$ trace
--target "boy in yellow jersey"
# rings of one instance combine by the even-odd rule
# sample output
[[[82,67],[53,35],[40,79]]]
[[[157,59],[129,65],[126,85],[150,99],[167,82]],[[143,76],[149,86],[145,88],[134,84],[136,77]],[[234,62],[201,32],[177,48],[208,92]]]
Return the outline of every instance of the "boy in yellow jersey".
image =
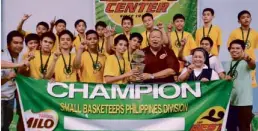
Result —
[[[60,82],[77,82],[76,70],[73,65],[74,60],[75,58],[75,54],[73,53],[71,53],[71,51],[73,44],[74,37],[72,33],[68,30],[65,30],[59,33],[60,48],[60,52],[58,51],[55,52],[53,56],[53,60],[49,66],[49,70],[47,76],[46,74],[46,78],[50,79],[54,76],[53,75],[55,76],[55,81]]]
[[[114,47],[113,43],[114,39],[115,38],[120,35],[123,34],[127,37],[128,41],[130,39],[131,31],[132,28],[134,23],[133,20],[133,18],[129,16],[123,16],[122,20],[121,21],[121,26],[123,30],[123,33],[116,34],[114,37],[115,31],[115,27],[111,28],[113,29],[108,29],[108,31],[112,33],[109,34],[112,34],[108,37],[107,38],[107,45],[106,43],[107,48],[106,48],[109,55],[110,53],[110,55],[114,53]]]
[[[103,54],[106,55],[108,55],[106,51],[106,46],[107,40],[106,40],[104,35],[107,25],[106,23],[102,21],[98,21],[95,26],[95,29],[98,34],[99,38],[98,45],[98,51]]]
[[[221,44],[222,44],[222,33],[221,29],[217,26],[212,24],[212,21],[214,17],[214,10],[211,8],[205,8],[203,11],[202,15],[203,15],[202,17],[204,24],[202,28],[197,29],[195,36],[196,40],[196,44],[197,42],[198,46],[200,46],[199,44],[202,38],[205,37],[209,37],[213,40],[214,44],[211,51],[211,54],[218,56]]]
[[[194,40],[192,35],[188,32],[184,31],[185,21],[185,17],[181,14],[176,14],[173,18],[173,22],[175,27],[175,31],[174,31],[170,33],[171,47],[177,57],[178,57],[179,50],[181,46],[181,42],[182,40],[186,41],[183,52],[183,56],[187,56],[191,54],[191,50],[197,47],[197,46]],[[183,67],[184,67],[184,63],[182,61],[178,61],[180,62],[180,72]]]
[[[53,48],[52,47],[52,52],[55,52],[58,48],[59,50],[59,38],[58,37],[60,32],[61,32],[66,29],[66,21],[62,19],[58,19],[55,23],[55,25],[56,35],[55,33],[56,39],[55,44]]]
[[[129,45],[128,48],[124,54],[123,55],[123,56],[131,65],[132,58],[132,54],[133,54],[135,50],[140,49],[140,48],[143,38],[140,33],[135,33],[137,32],[133,33],[130,35]]]
[[[155,28],[154,25],[154,20],[153,15],[149,13],[145,13],[142,17],[142,21],[146,29],[146,31],[142,32],[141,35],[143,36],[143,40],[141,45],[141,49],[145,48],[145,47],[149,46],[149,35],[151,31]],[[162,23],[160,21],[157,26],[158,26],[158,28],[162,33],[163,44],[167,44],[169,43],[169,39],[168,38],[167,33],[166,33]]]
[[[46,22],[42,21],[43,22],[39,22],[36,27],[36,31],[37,35],[41,36],[42,34],[47,32],[48,30],[49,32],[49,26]],[[23,25],[26,20],[28,19],[30,19],[28,18],[32,16],[28,14],[24,14],[24,15],[17,28],[17,32],[18,31],[21,33],[25,36],[31,33],[28,32],[23,30]]]
[[[81,82],[104,83],[103,82],[103,72],[104,72],[106,56],[101,53],[98,51],[98,47],[99,37],[97,32],[93,30],[88,30],[86,33],[86,38],[82,42],[78,51],[77,51],[74,63],[74,67],[75,67],[78,69],[80,69],[81,75]],[[87,47],[87,51],[84,52],[86,45]]]
[[[53,57],[51,53],[51,49],[52,49],[55,43],[56,39],[55,35],[51,32],[47,32],[47,33],[42,34],[40,43],[41,47],[39,51],[35,51],[34,56],[34,58],[30,61],[30,65],[28,69],[21,71],[25,74],[26,74],[31,77],[37,79],[46,79],[46,75],[49,70],[48,71],[49,67],[51,61],[52,62]]]
[[[27,58],[29,54],[34,52],[34,51],[39,49],[40,38],[37,34],[31,33],[32,34],[28,34],[25,38],[25,43],[27,47],[27,52],[23,54],[22,58],[23,60]]]
[[[126,39],[130,39],[131,30],[134,24],[133,19],[132,17],[128,16],[123,16],[122,21],[121,19],[121,24],[123,31],[123,33],[117,34],[116,34],[114,38],[121,34],[123,34],[128,38]]]
[[[115,50],[115,54],[108,56],[106,62],[104,72],[104,79],[105,83],[109,83],[120,84],[127,83],[128,80],[130,76],[134,75],[135,70],[130,70],[130,64],[123,56],[123,55],[126,51],[128,47],[128,40],[124,34],[117,36],[114,41]]]
[[[75,39],[73,43],[74,45],[74,47],[76,51],[77,52],[79,48],[81,43],[85,37],[85,33],[87,26],[86,22],[84,20],[80,19],[76,21],[74,25],[78,33],[78,34]]]
[[[228,47],[230,43],[230,42],[236,39],[238,39],[242,40],[246,43],[246,47],[245,51],[252,59],[256,60],[255,52],[255,48],[256,50],[258,46],[258,35],[257,31],[252,28],[250,28],[250,24],[252,19],[251,18],[251,13],[245,9],[238,14],[238,21],[241,25],[241,27],[236,29],[232,31],[228,40]],[[257,86],[256,79],[256,72],[255,70],[251,72],[252,80],[252,86],[255,87]]]

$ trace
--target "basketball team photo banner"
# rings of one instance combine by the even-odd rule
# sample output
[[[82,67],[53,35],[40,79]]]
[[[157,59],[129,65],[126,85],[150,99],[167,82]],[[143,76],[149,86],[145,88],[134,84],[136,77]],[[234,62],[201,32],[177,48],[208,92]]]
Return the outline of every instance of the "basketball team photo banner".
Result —
[[[132,31],[133,32],[144,32],[145,30],[142,19],[142,15],[148,12],[152,14],[155,21],[155,25],[156,25],[160,22],[164,23],[164,27],[167,27],[172,21],[174,15],[178,13],[182,13],[187,19],[186,20],[185,27],[185,31],[191,32],[192,34],[196,30],[197,24],[197,7],[198,3],[197,0],[142,0],[95,0],[95,15],[96,21],[103,21],[109,25],[110,26],[115,27],[117,33],[123,33],[121,25],[121,18],[124,16],[128,16],[132,17],[134,21],[134,25]]]
[[[232,88],[232,82],[223,80],[207,82],[203,83],[199,82],[169,83],[159,84],[123,84],[119,85],[115,84],[75,83],[67,83],[51,82],[44,80],[37,80],[19,75],[16,79],[19,95],[25,128],[28,130],[100,130],[175,130],[198,131],[202,130],[219,131],[223,128],[222,126],[230,96]]]

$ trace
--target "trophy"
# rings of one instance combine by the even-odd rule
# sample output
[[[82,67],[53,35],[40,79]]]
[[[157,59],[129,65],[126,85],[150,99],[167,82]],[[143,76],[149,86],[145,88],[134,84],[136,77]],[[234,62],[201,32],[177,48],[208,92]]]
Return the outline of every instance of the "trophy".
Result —
[[[142,50],[138,50],[138,48],[132,55],[132,59],[130,65],[131,63],[131,68],[134,69],[135,69],[140,73],[138,74],[142,74],[144,70],[145,64],[143,63],[145,58],[145,55],[143,51]],[[141,82],[140,76],[133,76],[132,79],[132,81],[137,82]]]

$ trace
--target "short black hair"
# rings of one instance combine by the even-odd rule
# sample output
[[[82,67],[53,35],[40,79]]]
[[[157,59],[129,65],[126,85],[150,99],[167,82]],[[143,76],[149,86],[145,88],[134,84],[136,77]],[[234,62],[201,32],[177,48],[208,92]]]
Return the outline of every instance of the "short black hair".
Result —
[[[100,26],[106,28],[107,26],[107,24],[103,21],[98,21],[95,26],[96,31],[97,29],[97,27]]]
[[[81,19],[79,19],[75,22],[74,27],[75,25],[75,29],[76,27],[79,23],[83,22],[85,26],[87,26],[85,21]]]
[[[13,37],[21,37],[24,41],[24,35],[23,35],[18,31],[14,30],[10,32],[9,32],[7,36],[7,45],[10,45],[13,39]]]
[[[38,23],[36,27],[37,27],[41,25],[45,27],[46,28],[48,29],[46,30],[49,30],[49,26],[48,23],[47,23],[43,21],[42,21]]]
[[[117,36],[114,40],[114,45],[116,46],[120,40],[123,40],[127,42],[128,43],[128,40],[126,36],[127,35],[121,34]],[[128,46],[128,44],[126,45]]]
[[[152,18],[153,20],[153,15],[150,13],[144,13],[146,14],[142,15],[142,22],[144,18],[147,17],[147,16]]]
[[[29,33],[31,34],[26,35],[25,40],[25,44],[27,45],[29,41],[34,40],[38,41],[38,44],[40,42],[40,38],[37,34],[33,33]]]
[[[206,12],[210,12],[212,15],[213,16],[214,16],[214,12],[215,13],[213,9],[211,8],[205,8],[203,11],[203,15],[205,11]]]
[[[55,23],[56,27],[59,23],[63,23],[66,27],[66,21],[62,19],[58,19]]]
[[[139,41],[139,43],[142,43],[143,39],[142,35],[139,33],[135,32],[130,35],[130,40],[131,40],[136,37]]]
[[[56,38],[56,37],[54,33],[50,32],[45,32],[47,33],[43,33],[40,39],[41,41],[46,37],[51,38],[54,42],[55,44]]]
[[[95,30],[88,30],[86,33],[86,37],[91,34],[95,34],[97,37],[97,39],[99,39],[99,35],[98,34]]]
[[[245,14],[246,14],[250,15],[251,18],[251,14],[249,11],[245,10],[244,10],[238,13],[238,20],[240,20],[240,17]]]
[[[203,37],[200,42],[201,43],[203,43],[201,42],[205,40],[209,41],[211,47],[212,47],[214,43],[212,39],[209,37]]]
[[[244,51],[246,47],[246,43],[242,40],[238,39],[234,39],[236,40],[231,41],[229,45],[228,50],[230,50],[230,49],[233,44],[237,44],[241,46]]]
[[[204,49],[200,47],[198,47],[196,48],[191,51],[191,55],[193,56],[196,51],[199,51],[203,53],[205,60],[204,64],[206,64],[210,70],[209,56],[209,53]]]
[[[128,20],[130,20],[131,24],[134,25],[133,18],[129,16],[123,16],[121,22],[121,26],[123,23],[123,21]]]
[[[75,38],[73,34],[71,34],[73,33],[68,30],[64,30],[60,32],[58,36],[60,41],[61,36],[65,35],[63,34],[68,34],[71,38],[71,39],[73,42]]]
[[[185,20],[185,18],[183,14],[175,14],[173,18],[173,22],[174,22],[178,19],[182,19]]]

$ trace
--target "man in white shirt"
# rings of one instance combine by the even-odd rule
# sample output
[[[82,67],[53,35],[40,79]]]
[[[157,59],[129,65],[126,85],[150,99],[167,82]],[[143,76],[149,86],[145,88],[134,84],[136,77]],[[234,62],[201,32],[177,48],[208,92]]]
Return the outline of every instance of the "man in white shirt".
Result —
[[[15,75],[16,77],[17,68],[13,68],[15,69],[1,69],[1,124],[1,129],[4,131],[8,131],[13,118],[13,113],[14,101],[16,86],[14,79]],[[3,60],[9,62],[16,63],[20,62],[21,58],[21,55],[19,55],[23,48],[23,42],[24,38],[22,34],[17,31],[11,31],[7,36],[7,49],[3,52],[1,53],[2,59]]]

